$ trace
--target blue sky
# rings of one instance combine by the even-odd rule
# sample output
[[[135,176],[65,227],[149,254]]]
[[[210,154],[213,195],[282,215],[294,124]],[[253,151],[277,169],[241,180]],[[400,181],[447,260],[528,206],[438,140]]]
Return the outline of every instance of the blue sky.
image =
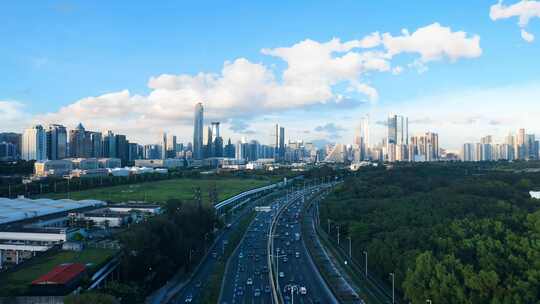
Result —
[[[461,113],[465,122],[468,115],[482,115],[483,109],[501,106],[505,100],[478,100],[458,101],[467,96],[493,96],[492,91],[505,92],[498,95],[512,97],[514,90],[524,91],[522,100],[506,100],[507,103],[540,110],[535,89],[539,83],[540,47],[537,41],[527,42],[520,35],[520,28],[526,28],[529,33],[540,34],[540,18],[532,17],[525,27],[518,25],[518,17],[490,18],[490,8],[497,1],[418,1],[414,2],[370,1],[160,1],[159,5],[144,1],[14,1],[4,4],[0,12],[0,70],[3,76],[0,84],[0,115],[8,116],[0,130],[21,128],[32,122],[46,123],[56,119],[70,126],[76,122],[64,118],[71,115],[92,128],[101,129],[105,126],[77,106],[61,111],[84,98],[129,91],[129,96],[114,96],[87,106],[111,115],[106,127],[126,133],[142,142],[151,142],[161,130],[175,132],[186,141],[190,139],[189,115],[185,97],[179,98],[164,93],[168,105],[174,109],[177,102],[184,113],[177,113],[171,117],[153,116],[152,107],[129,116],[133,126],[123,125],[123,118],[116,109],[102,109],[112,104],[121,105],[128,113],[132,107],[148,105],[141,99],[164,87],[159,83],[157,89],[148,87],[150,78],[162,75],[195,75],[199,73],[221,73],[225,62],[242,58],[265,67],[278,83],[284,80],[284,72],[291,63],[278,56],[265,54],[261,50],[292,46],[307,39],[322,43],[338,38],[343,42],[361,39],[374,32],[389,33],[396,38],[404,27],[411,33],[436,22],[454,32],[464,31],[468,40],[478,35],[481,54],[453,59],[446,56],[425,63],[426,71],[408,66],[421,57],[418,52],[403,52],[391,59],[391,67],[404,67],[399,76],[389,72],[367,71],[357,78],[377,91],[378,99],[367,101],[364,93],[347,90],[351,80],[331,82],[333,97],[329,100],[298,101],[298,106],[290,107],[275,105],[260,111],[249,109],[243,113],[245,104],[209,102],[208,110],[215,109],[214,117],[223,121],[226,126],[240,123],[256,133],[226,130],[224,134],[237,138],[241,136],[258,137],[264,142],[271,131],[270,124],[278,122],[288,127],[290,136],[305,137],[309,140],[336,138],[349,144],[357,118],[366,114],[372,114],[373,132],[382,134],[375,123],[389,113],[407,113],[411,120],[425,121],[410,128],[417,132],[433,130],[443,134],[441,141],[454,149],[463,141],[472,140],[493,128],[495,135],[514,130],[521,123],[526,127],[534,128],[533,122],[524,121],[518,113],[497,112],[476,121],[475,132],[466,135],[451,131],[468,127],[425,122],[428,115],[432,120],[444,119],[449,112],[456,121]],[[316,132],[316,128],[330,123],[338,126],[336,135]],[[347,94],[350,103],[336,102],[334,97]],[[179,87],[172,88],[166,83],[166,90],[178,92]],[[489,124],[503,117],[505,123]],[[259,100],[253,91],[248,97]],[[509,6],[519,1],[504,1]],[[117,102],[115,98],[131,100]]]

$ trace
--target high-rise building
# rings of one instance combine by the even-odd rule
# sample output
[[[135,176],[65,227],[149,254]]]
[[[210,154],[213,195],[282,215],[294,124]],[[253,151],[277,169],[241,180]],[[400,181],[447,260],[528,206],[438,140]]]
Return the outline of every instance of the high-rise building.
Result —
[[[115,137],[116,157],[120,159],[122,163],[122,166],[125,166],[129,160],[129,142],[126,137],[125,135],[120,135],[116,134]]]
[[[11,161],[16,160],[16,156],[17,154],[16,150],[16,146],[10,142],[0,141],[0,161]]]
[[[167,136],[166,143],[167,141],[166,150],[166,157],[169,158],[176,158],[177,146],[177,139],[176,135],[171,134],[167,134]]]
[[[284,127],[280,127],[279,130],[279,154],[280,160],[283,160],[285,157],[285,129]]]
[[[101,132],[89,132],[92,150],[91,151],[91,157],[98,158],[104,157],[103,156],[103,136]]]
[[[103,151],[103,156],[107,158],[117,158],[116,149],[116,139],[114,134],[112,131],[108,131],[106,135],[103,138],[103,143],[102,147]]]
[[[0,133],[0,142],[3,142],[10,143],[15,146],[15,154],[14,159],[17,159],[21,157],[22,138],[22,134],[18,133],[8,132],[2,132],[4,133]]]
[[[90,132],[87,132],[80,122],[74,130],[70,130],[69,135],[69,153],[70,157],[75,158],[85,158],[92,157],[92,142]]]
[[[354,144],[358,150],[358,160],[366,160],[368,157],[368,150],[370,147],[370,135],[369,120],[369,116],[361,117],[359,125],[355,133]]]
[[[67,157],[67,131],[65,126],[57,124],[53,124],[49,126],[46,132],[47,140],[47,158],[50,160],[56,160],[63,159]]]
[[[465,161],[475,161],[475,144],[471,143],[466,143],[463,145],[462,154],[462,160]]]
[[[387,149],[387,153],[395,153],[392,155],[388,154],[386,158],[390,161],[397,159],[395,154],[396,149],[404,149],[404,147],[408,145],[408,118],[403,116],[397,115],[390,115],[387,121],[387,136],[386,141]],[[390,145],[395,145],[391,147]]]
[[[165,131],[162,135],[161,146],[161,159],[165,159],[167,158],[168,144],[168,137],[166,132]]]
[[[47,159],[47,139],[46,132],[41,125],[37,125],[30,128],[26,129],[23,134],[22,139],[22,144],[21,155],[22,159],[27,160],[34,160],[41,161]]]
[[[197,103],[195,107],[194,126],[193,152],[193,159],[203,159],[203,113],[204,111],[202,103]]]

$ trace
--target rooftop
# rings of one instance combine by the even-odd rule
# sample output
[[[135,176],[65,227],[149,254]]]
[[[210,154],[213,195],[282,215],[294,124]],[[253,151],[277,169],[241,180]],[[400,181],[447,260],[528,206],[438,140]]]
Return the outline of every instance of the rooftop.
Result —
[[[107,203],[97,200],[84,200],[78,201],[67,199],[56,200],[41,198],[43,199],[30,199],[21,197],[16,199],[0,198],[0,224],[4,224],[32,218],[63,212],[90,207],[103,206]]]

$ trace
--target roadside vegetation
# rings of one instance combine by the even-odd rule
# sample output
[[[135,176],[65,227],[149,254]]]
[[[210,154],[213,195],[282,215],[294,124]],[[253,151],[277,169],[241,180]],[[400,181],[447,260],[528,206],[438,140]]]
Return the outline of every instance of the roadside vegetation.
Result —
[[[540,174],[495,171],[460,163],[454,164],[397,165],[389,170],[382,168],[367,168],[352,176],[346,177],[343,185],[329,196],[321,205],[321,223],[325,224],[330,220],[330,236],[335,238],[339,224],[342,241],[351,236],[353,257],[358,264],[363,265],[363,250],[368,252],[368,270],[391,286],[389,273],[395,273],[396,290],[399,297],[415,303],[424,303],[428,299],[436,303],[536,303],[540,296],[540,201],[530,198],[528,191],[540,187]]]

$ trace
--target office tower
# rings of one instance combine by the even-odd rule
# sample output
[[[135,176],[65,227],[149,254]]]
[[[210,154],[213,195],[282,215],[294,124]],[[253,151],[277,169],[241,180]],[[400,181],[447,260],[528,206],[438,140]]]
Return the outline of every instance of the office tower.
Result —
[[[0,161],[12,161],[16,159],[17,152],[16,151],[16,146],[10,142],[0,141]]]
[[[279,152],[280,160],[283,160],[285,157],[285,129],[284,127],[280,127],[279,130]]]
[[[166,143],[166,151],[167,149],[166,156],[168,158],[176,158],[177,146],[177,138],[176,136],[171,134],[167,134]]]
[[[483,147],[481,143],[475,143],[475,147],[474,151],[475,153],[474,157],[474,161],[482,161],[483,149],[482,149]]]
[[[129,141],[127,142],[128,148],[128,153],[127,160],[131,162],[137,159],[139,159],[139,145],[136,143],[130,143]]]
[[[103,143],[102,147],[103,151],[103,156],[109,158],[117,158],[116,149],[116,139],[114,134],[112,131],[108,131],[106,135],[103,138]]]
[[[161,159],[166,159],[167,157],[167,145],[168,147],[167,138],[167,133],[165,132],[162,133],[161,142]]]
[[[463,145],[462,154],[462,160],[465,161],[475,161],[475,144],[471,143],[466,143]]]
[[[274,158],[276,162],[279,161],[279,127],[277,123],[275,126],[275,139],[274,154]]]
[[[203,157],[203,107],[202,103],[197,103],[195,107],[194,128],[193,151],[193,159],[202,159]]]
[[[393,115],[388,118],[387,123],[387,138],[386,143],[387,147],[387,153],[394,153],[393,155],[388,154],[387,159],[390,161],[397,159],[395,154],[396,149],[403,149],[403,146],[408,146],[408,118],[403,116],[397,115]],[[391,147],[390,145],[395,145]]]
[[[208,125],[207,130],[206,143],[204,151],[204,156],[208,158],[209,157],[213,157],[214,153],[214,149],[212,139],[213,138],[212,133],[212,127]]]
[[[535,135],[533,134],[526,134],[525,137],[525,146],[526,154],[525,158],[528,160],[534,160],[538,159],[538,150],[536,147],[536,142]]]
[[[50,160],[56,160],[63,159],[67,157],[67,130],[63,125],[53,124],[49,126],[46,132],[47,140],[47,158]]]
[[[228,142],[224,149],[224,157],[230,158],[234,158],[235,156],[235,147],[232,143],[230,137],[228,141]]]
[[[92,147],[91,132],[86,131],[82,124],[80,123],[74,130],[70,130],[69,135],[69,153],[70,157],[75,158],[85,158],[92,157]]]
[[[515,148],[515,155],[516,159],[524,160],[526,157],[527,153],[525,144],[526,140],[526,138],[525,129],[521,128],[523,129],[519,129],[516,137]]]
[[[122,166],[125,166],[129,160],[129,140],[128,142],[125,135],[120,135],[116,134],[115,137],[116,157],[120,159],[122,163]]]
[[[367,159],[368,153],[368,149],[370,148],[370,144],[369,115],[360,119],[359,127],[357,128],[356,133],[354,140],[354,144],[358,147],[359,151],[359,160],[363,160]]]
[[[101,132],[90,132],[90,137],[92,150],[91,153],[91,157],[98,158],[104,157],[103,156],[103,136]]]
[[[161,148],[160,146],[155,144],[150,144],[152,145],[146,145],[144,146],[144,150],[143,157],[146,159],[157,159],[161,158]]]
[[[27,160],[34,160],[41,161],[47,159],[47,138],[46,133],[44,129],[41,125],[37,125],[25,130],[22,136],[22,146],[21,151],[22,155],[22,159]]]
[[[220,135],[220,123],[218,122],[213,122],[211,123],[212,131],[212,156],[215,157],[223,157],[223,140],[221,136]]]
[[[17,159],[21,157],[22,138],[22,134],[18,133],[8,132],[2,132],[4,133],[0,133],[0,142],[3,142],[10,143],[15,146],[15,154],[14,159]]]

